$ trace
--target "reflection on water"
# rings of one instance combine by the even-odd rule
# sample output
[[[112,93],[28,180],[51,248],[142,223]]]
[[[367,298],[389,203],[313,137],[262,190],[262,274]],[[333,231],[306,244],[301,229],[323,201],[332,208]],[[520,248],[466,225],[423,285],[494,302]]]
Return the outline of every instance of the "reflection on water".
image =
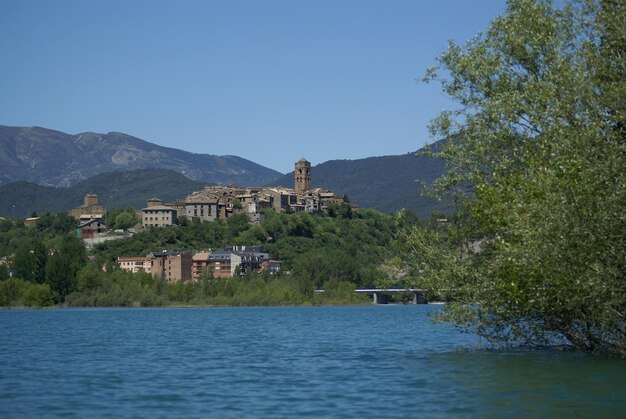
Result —
[[[480,339],[428,321],[428,313],[438,308],[429,306],[364,307],[211,308],[207,309],[103,309],[20,311],[0,311],[0,324],[4,337],[0,345],[0,417],[53,416],[101,416],[270,417],[314,416],[335,417],[435,417],[518,416],[568,417],[572,416],[617,417],[626,411],[626,363],[621,360],[550,351],[518,352],[478,350]]]
[[[431,365],[441,371],[437,383],[454,383],[455,391],[464,393],[466,400],[473,399],[470,410],[477,413],[495,416],[507,411],[507,416],[532,417],[619,417],[626,408],[626,363],[620,360],[600,358],[579,353],[550,351],[487,351],[483,350],[433,355]]]

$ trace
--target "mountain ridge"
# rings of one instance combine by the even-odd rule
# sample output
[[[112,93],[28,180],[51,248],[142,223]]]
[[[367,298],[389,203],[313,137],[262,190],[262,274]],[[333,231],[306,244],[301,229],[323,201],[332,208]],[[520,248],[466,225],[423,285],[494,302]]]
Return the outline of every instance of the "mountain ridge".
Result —
[[[432,211],[444,211],[449,210],[449,204],[421,196],[423,186],[420,182],[430,184],[445,172],[445,164],[442,160],[433,157],[419,156],[413,152],[400,155],[390,155],[351,160],[331,160],[317,165],[311,168],[311,178],[312,186],[330,189],[337,194],[346,194],[351,201],[364,208],[369,207],[374,208],[382,212],[392,212],[405,208],[413,211],[421,218],[428,218]],[[293,184],[294,173],[290,172],[272,182],[278,186],[288,186]],[[438,147],[437,143],[432,147]]]
[[[65,212],[82,204],[84,195],[90,193],[98,195],[99,203],[109,210],[115,207],[132,207],[136,209],[144,208],[150,198],[157,197],[166,202],[174,201],[204,187],[207,183],[188,179],[183,175],[169,169],[145,169],[133,171],[108,173],[97,175],[67,188],[61,188],[39,185],[25,181],[18,181],[0,186],[0,215],[15,217],[25,217],[34,212],[41,214],[47,212],[54,213]]]
[[[97,193],[105,206],[131,206],[142,209],[146,199],[156,196],[166,201],[179,199],[207,184],[238,184],[242,186],[282,186],[294,188],[294,172],[284,175],[234,155],[216,156],[188,152],[168,147],[158,146],[135,137],[114,131],[106,134],[88,132],[72,135],[40,127],[9,127],[0,125],[0,215],[25,216],[34,211],[54,212],[67,210],[81,203],[83,193]],[[312,186],[327,188],[339,195],[344,194],[361,208],[373,208],[383,212],[394,212],[403,208],[414,211],[420,218],[428,218],[432,211],[448,211],[449,205],[421,196],[422,185],[416,180],[429,184],[445,172],[444,162],[439,159],[408,153],[402,155],[390,155],[351,160],[330,160],[312,167]],[[16,180],[29,182],[15,185]],[[68,192],[66,188],[76,188]]]
[[[160,146],[130,135],[114,131],[104,134],[85,132],[73,135],[41,127],[16,127],[0,125],[0,165],[3,169],[0,175],[0,185],[23,180],[46,186],[69,187],[95,175],[117,171],[156,168],[164,168],[173,169],[191,179],[214,183],[264,184],[281,175],[281,173],[253,162],[234,155],[217,156],[209,154],[193,153],[168,147]]]

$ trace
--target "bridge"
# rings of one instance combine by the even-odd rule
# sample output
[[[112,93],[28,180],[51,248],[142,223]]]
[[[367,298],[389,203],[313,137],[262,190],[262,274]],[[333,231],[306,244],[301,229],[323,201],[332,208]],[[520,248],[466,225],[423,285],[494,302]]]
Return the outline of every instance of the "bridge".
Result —
[[[388,289],[380,288],[370,288],[366,289],[356,289],[355,292],[361,294],[365,294],[373,296],[373,304],[387,304],[389,300],[389,294],[408,293],[412,293],[413,295],[412,304],[426,304],[427,302],[425,295],[426,290],[422,289],[415,289],[411,288],[407,289],[393,288]]]

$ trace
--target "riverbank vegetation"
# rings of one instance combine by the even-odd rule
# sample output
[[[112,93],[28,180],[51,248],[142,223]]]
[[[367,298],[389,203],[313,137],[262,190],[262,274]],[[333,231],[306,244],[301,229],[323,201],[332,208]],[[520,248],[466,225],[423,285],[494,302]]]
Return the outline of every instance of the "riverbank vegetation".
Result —
[[[441,319],[476,332],[496,344],[540,346],[563,343],[588,351],[626,356],[626,259],[625,255],[626,209],[626,111],[624,99],[626,95],[626,2],[603,0],[564,1],[556,8],[547,0],[510,0],[504,15],[494,20],[488,30],[465,45],[451,44],[439,61],[439,68],[429,69],[427,80],[437,79],[437,70],[447,75],[440,80],[444,91],[460,105],[457,110],[442,113],[431,125],[434,136],[448,139],[442,149],[432,153],[447,161],[448,174],[438,182],[435,192],[453,195],[459,213],[445,227],[438,230],[412,229],[404,238],[406,260],[413,270],[416,286],[450,294],[451,302],[442,313]]]
[[[143,231],[128,239],[109,241],[97,246],[89,255],[92,259],[89,263],[81,240],[76,238],[74,221],[64,214],[43,216],[36,226],[26,227],[20,222],[4,221],[0,227],[0,256],[5,257],[12,272],[10,280],[6,264],[0,268],[0,306],[38,307],[56,304],[70,306],[151,306],[174,305],[286,305],[361,304],[368,300],[352,291],[357,287],[372,287],[384,273],[379,269],[392,254],[392,244],[397,228],[395,217],[366,209],[353,214],[348,205],[336,205],[331,208],[327,216],[312,216],[306,213],[282,214],[267,210],[265,220],[259,225],[251,225],[246,215],[235,215],[227,220],[206,223],[192,222],[183,218],[180,225]],[[250,275],[243,278],[215,279],[205,276],[197,283],[165,283],[145,274],[133,274],[120,270],[115,263],[117,256],[144,256],[150,252],[168,249],[197,251],[220,248],[229,245],[261,245],[266,252],[282,262],[282,272],[277,275]],[[123,210],[112,211],[118,219]],[[325,293],[316,293],[315,289],[324,289]]]

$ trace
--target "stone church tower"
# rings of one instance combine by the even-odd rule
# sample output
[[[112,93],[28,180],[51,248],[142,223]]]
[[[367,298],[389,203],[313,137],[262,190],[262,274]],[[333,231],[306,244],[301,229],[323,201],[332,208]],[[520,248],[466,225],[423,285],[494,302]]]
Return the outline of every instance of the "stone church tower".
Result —
[[[311,164],[303,158],[295,163],[295,190],[297,193],[301,193],[311,189]]]

